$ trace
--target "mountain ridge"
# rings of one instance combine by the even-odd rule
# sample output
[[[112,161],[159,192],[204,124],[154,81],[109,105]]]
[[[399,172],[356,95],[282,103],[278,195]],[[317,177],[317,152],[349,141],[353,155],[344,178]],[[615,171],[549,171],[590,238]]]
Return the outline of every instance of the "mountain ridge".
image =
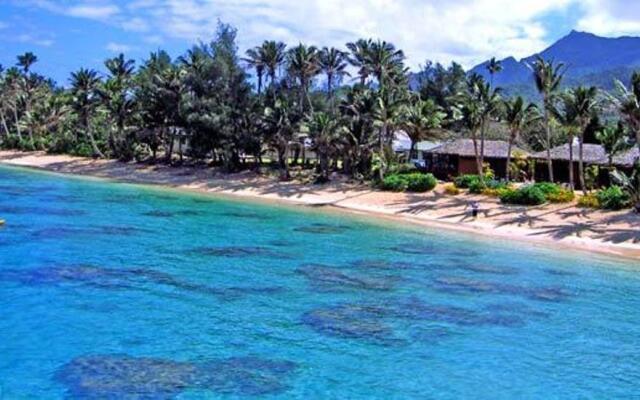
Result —
[[[533,78],[530,65],[539,54],[543,59],[565,64],[565,73],[564,86],[587,85],[593,85],[605,90],[613,89],[615,79],[627,82],[634,70],[640,69],[640,37],[624,36],[613,38],[599,36],[592,33],[573,30],[571,32],[540,52],[518,60],[511,56],[502,60],[503,70],[494,75],[494,85],[503,87],[508,94],[518,94],[531,95],[535,90]],[[490,75],[486,67],[489,61],[485,61],[470,69],[468,73],[476,73],[488,79]]]

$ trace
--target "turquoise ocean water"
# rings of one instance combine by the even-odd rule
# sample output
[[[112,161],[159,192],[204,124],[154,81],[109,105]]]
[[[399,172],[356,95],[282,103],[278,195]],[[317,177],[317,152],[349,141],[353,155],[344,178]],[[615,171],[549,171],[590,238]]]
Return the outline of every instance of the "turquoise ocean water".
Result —
[[[211,398],[338,399],[583,399],[640,398],[640,271],[637,263],[582,253],[535,248],[518,242],[503,242],[460,234],[369,221],[355,217],[306,209],[231,201],[138,186],[74,179],[0,166],[0,217],[8,221],[0,232],[0,399],[86,398],[91,399],[207,399]]]

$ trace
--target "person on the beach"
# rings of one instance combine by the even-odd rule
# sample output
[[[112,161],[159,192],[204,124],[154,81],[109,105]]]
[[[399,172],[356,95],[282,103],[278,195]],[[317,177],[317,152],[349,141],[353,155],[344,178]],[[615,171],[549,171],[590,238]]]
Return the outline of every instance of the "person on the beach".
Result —
[[[479,210],[480,204],[479,206],[479,202],[474,200],[470,204],[470,206],[472,213],[473,218],[477,218]]]

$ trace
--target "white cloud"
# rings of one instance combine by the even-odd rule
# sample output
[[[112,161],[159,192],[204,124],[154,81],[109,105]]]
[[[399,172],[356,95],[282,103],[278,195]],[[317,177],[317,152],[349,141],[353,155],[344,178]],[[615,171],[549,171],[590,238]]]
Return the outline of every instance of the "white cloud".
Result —
[[[129,45],[118,43],[113,42],[109,42],[106,46],[105,48],[109,51],[113,53],[125,53],[133,51],[135,47]]]
[[[53,45],[54,41],[48,38],[44,38],[31,34],[24,33],[13,37],[11,39],[17,42],[30,44],[39,46],[44,47],[49,47]]]
[[[468,66],[492,56],[525,56],[544,48],[546,31],[539,21],[546,13],[565,9],[573,0],[475,0],[352,0],[348,2],[340,0],[310,0],[306,1],[274,0],[267,2],[259,0],[157,0],[152,12],[166,36],[190,40],[208,40],[215,30],[216,21],[220,19],[238,27],[241,47],[256,45],[268,38],[282,40],[291,44],[301,41],[321,45],[344,46],[345,42],[364,37],[381,38],[392,42],[406,51],[410,64],[413,68],[428,58],[446,62],[456,59]]]
[[[164,41],[161,35],[151,35],[143,38],[144,42],[155,45],[162,44]]]
[[[628,35],[638,35],[640,32],[640,2],[627,0],[609,0],[605,1],[595,0],[585,0],[581,5],[585,15],[578,21],[578,28],[592,33],[611,36]]]
[[[146,32],[149,30],[149,26],[147,22],[143,19],[139,17],[133,17],[122,22],[121,25],[122,28],[127,31],[142,32]]]
[[[57,13],[99,20],[125,30],[143,33],[139,41],[159,45],[164,38],[179,39],[190,42],[212,39],[218,19],[230,23],[239,29],[238,38],[241,50],[257,45],[266,39],[282,40],[290,44],[301,42],[313,44],[343,47],[345,43],[363,37],[379,38],[392,42],[405,51],[410,66],[414,68],[428,59],[444,62],[455,60],[469,67],[490,57],[527,56],[548,47],[550,38],[545,19],[550,13],[559,13],[577,23],[577,28],[604,35],[640,34],[640,2],[625,0],[329,0],[84,0],[71,7],[65,0],[29,0],[33,4]]]
[[[87,3],[87,4],[78,5],[67,8],[62,11],[66,14],[75,17],[87,18],[92,19],[107,19],[119,13],[119,8],[112,4],[108,4],[100,5]]]

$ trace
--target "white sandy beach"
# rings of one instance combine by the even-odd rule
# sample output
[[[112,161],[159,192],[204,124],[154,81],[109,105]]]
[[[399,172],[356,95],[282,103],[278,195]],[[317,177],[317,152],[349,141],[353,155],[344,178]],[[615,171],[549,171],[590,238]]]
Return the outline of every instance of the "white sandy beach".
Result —
[[[571,205],[548,205],[535,207],[506,206],[491,198],[464,194],[453,196],[445,194],[441,186],[426,194],[412,194],[380,192],[363,185],[336,183],[318,186],[293,182],[280,182],[251,173],[224,175],[207,168],[155,166],[106,160],[95,160],[59,155],[48,155],[41,152],[24,153],[12,151],[0,151],[0,163],[35,168],[61,173],[112,179],[128,182],[168,186],[174,188],[213,194],[220,194],[321,207],[333,207],[357,213],[415,223],[439,228],[460,230],[498,238],[502,240],[522,240],[544,246],[558,246],[640,259],[640,216],[630,211],[608,212],[578,208]],[[469,214],[467,206],[472,199],[480,200],[482,210],[480,217],[474,220]]]

